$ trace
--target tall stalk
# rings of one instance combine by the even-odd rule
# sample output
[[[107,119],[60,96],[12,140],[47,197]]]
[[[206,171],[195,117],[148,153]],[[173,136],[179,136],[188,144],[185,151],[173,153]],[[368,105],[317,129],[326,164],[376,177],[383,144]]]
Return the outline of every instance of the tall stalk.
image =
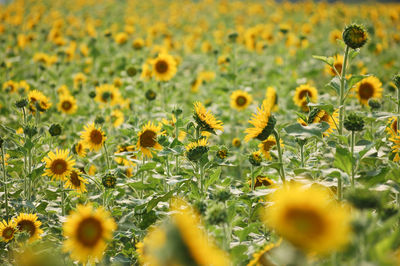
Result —
[[[4,144],[3,142],[0,146],[2,153],[2,161],[3,177],[4,193],[5,199],[6,221],[8,221],[9,214],[8,199],[8,195],[7,178],[5,164],[5,157]]]
[[[276,129],[272,130],[276,140],[278,151],[278,157],[280,165],[280,169],[279,173],[283,183],[285,183],[286,180],[284,166],[283,164],[282,151],[280,143],[280,138],[279,134]]]
[[[354,154],[355,136],[355,131],[352,130],[351,133],[351,155],[352,161],[351,178],[351,184],[352,188],[354,188],[355,182],[355,161]]]
[[[344,57],[343,61],[341,74],[340,77],[340,85],[339,104],[339,135],[343,135],[343,125],[345,109],[344,107],[345,95],[345,80],[347,64],[349,52],[350,49],[349,46],[346,46]]]

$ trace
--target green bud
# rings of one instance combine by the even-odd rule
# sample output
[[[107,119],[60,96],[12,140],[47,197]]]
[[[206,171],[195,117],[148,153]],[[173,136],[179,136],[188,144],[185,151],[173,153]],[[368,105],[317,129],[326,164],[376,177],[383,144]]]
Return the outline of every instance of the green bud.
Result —
[[[126,71],[128,75],[128,76],[132,77],[136,75],[137,73],[137,71],[135,67],[134,66],[130,66]]]
[[[38,133],[37,128],[34,126],[28,126],[30,125],[24,127],[24,134],[25,134],[31,138]]]
[[[349,131],[362,131],[364,127],[364,121],[362,117],[354,113],[352,113],[348,115],[344,121],[344,127]]]
[[[156,92],[155,92],[152,90],[148,90],[147,92],[146,90],[145,96],[147,100],[151,101],[155,100],[157,95]]]
[[[226,223],[228,219],[228,215],[225,207],[221,204],[218,204],[213,206],[208,210],[207,217],[207,221],[211,224],[215,224],[213,225],[224,223]]]
[[[89,97],[93,99],[94,98],[96,97],[96,92],[95,91],[91,91],[89,94]]]
[[[58,136],[62,134],[62,128],[60,124],[52,124],[49,129],[49,131],[50,135],[54,137],[57,136]]]
[[[99,124],[100,125],[104,123],[105,121],[104,117],[100,116],[97,116],[94,122],[96,123],[94,124]]]
[[[343,32],[342,37],[346,45],[353,49],[361,48],[366,43],[368,38],[367,33],[365,29],[362,25],[352,24],[345,28]]]
[[[106,188],[114,188],[116,184],[116,178],[113,174],[109,173],[107,173],[107,174],[103,176],[102,181],[103,186]]]
[[[372,98],[371,97],[368,101],[368,104],[370,108],[374,110],[374,109],[378,109],[381,108],[381,102],[380,104],[379,100]]]
[[[228,35],[228,37],[229,41],[232,42],[236,42],[236,41],[238,37],[238,33],[235,32]]]
[[[23,108],[27,106],[28,104],[28,100],[26,99],[22,99],[18,101],[15,103],[15,106],[18,108]]]
[[[221,159],[222,160],[226,159],[226,158],[228,155],[228,150],[224,147],[222,148],[219,150],[218,150],[216,154],[217,158]]]
[[[262,157],[260,152],[253,152],[253,153],[249,155],[249,162],[254,166],[260,166],[260,165],[262,161]]]

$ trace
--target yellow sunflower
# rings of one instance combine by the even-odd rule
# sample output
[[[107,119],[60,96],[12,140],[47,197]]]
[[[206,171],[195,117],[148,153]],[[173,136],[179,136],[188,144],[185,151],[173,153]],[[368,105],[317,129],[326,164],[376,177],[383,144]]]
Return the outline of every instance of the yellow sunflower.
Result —
[[[253,254],[253,259],[246,265],[249,266],[256,266],[273,265],[273,263],[269,261],[267,257],[266,256],[270,250],[271,251],[274,248],[278,247],[280,244],[282,240],[281,238],[277,243],[273,243],[267,244],[258,252]]]
[[[147,124],[143,126],[141,131],[139,132],[138,137],[137,146],[136,144],[137,149],[141,151],[145,157],[153,158],[151,157],[153,157],[150,149],[162,150],[162,146],[157,142],[157,137],[161,130],[161,125],[155,126],[152,122],[148,122]]]
[[[144,63],[142,66],[141,79],[146,80],[146,81],[150,79],[152,76],[152,69],[149,65],[148,63]]]
[[[395,153],[395,156],[393,160],[395,162],[399,162],[400,160],[400,135],[394,135],[388,140],[392,141],[394,145],[391,148],[393,153]]]
[[[87,149],[85,142],[81,141],[80,141],[74,145],[74,149],[76,153],[77,154],[81,157],[86,157],[87,153],[86,149]]]
[[[109,104],[112,106],[123,103],[123,100],[119,90],[112,84],[102,84],[104,85],[97,86],[96,89],[96,95],[95,100],[101,104],[101,106],[103,106]]]
[[[343,247],[349,241],[351,232],[351,219],[348,207],[340,203],[335,201],[334,197],[328,189],[318,186],[312,186],[308,188],[303,187],[298,184],[290,184],[279,189],[270,195],[269,199],[273,204],[265,209],[264,222],[270,227],[276,230],[277,233],[305,252],[319,254],[327,254]]]
[[[8,221],[3,220],[2,223],[0,220],[0,239],[5,242],[7,242],[13,239],[14,235],[17,230],[16,224],[12,221]]]
[[[371,98],[375,98],[379,99],[382,98],[382,90],[383,92],[382,84],[379,79],[373,76],[371,76],[362,80],[355,85],[355,89],[356,95],[359,100],[359,102],[363,105],[367,106],[368,104],[368,100]]]
[[[29,242],[32,242],[36,240],[41,238],[41,234],[43,234],[43,230],[40,227],[42,223],[41,222],[36,219],[38,219],[37,214],[32,214],[20,213],[18,217],[16,218],[15,218],[14,222],[19,232],[25,232],[29,234]]]
[[[232,145],[235,147],[240,147],[241,145],[241,140],[238,138],[234,138],[232,141]]]
[[[278,109],[278,96],[276,92],[275,88],[271,87],[267,87],[266,91],[265,100],[267,102],[266,105],[269,106],[270,106],[271,111],[277,111]]]
[[[190,161],[196,161],[200,159],[202,155],[208,151],[208,145],[207,138],[201,138],[200,140],[192,142],[185,146],[186,150],[186,155]]]
[[[104,133],[101,129],[101,127],[97,128],[95,127],[94,123],[92,123],[85,126],[84,127],[84,131],[81,132],[81,138],[85,146],[91,151],[99,151],[102,147],[104,143],[107,138]]]
[[[330,65],[325,65],[325,71],[326,73],[332,75],[330,76],[335,76],[338,74],[340,75],[342,70],[343,58],[343,56],[338,54],[334,56],[334,60],[333,67],[329,66]],[[334,69],[335,67],[336,71]]]
[[[69,174],[70,174],[72,169],[75,164],[75,159],[74,161],[70,155],[69,157],[69,151],[67,150],[56,149],[56,152],[54,153],[51,151],[43,160],[46,164],[46,168],[44,173],[43,175],[51,177],[52,179],[65,180]]]
[[[155,226],[149,229],[147,234],[142,241],[136,244],[136,250],[139,256],[140,265],[144,265],[161,266],[162,262],[161,263],[162,258],[158,258],[157,255],[161,249],[165,246],[167,238],[165,230],[159,226],[155,227]]]
[[[398,134],[397,123],[397,117],[394,116],[392,117],[388,120],[388,124],[386,128],[386,131],[394,137]]]
[[[111,121],[114,127],[117,128],[123,124],[124,122],[124,116],[123,112],[117,109],[116,109],[111,112]]]
[[[77,210],[72,212],[67,218],[67,219],[63,226],[63,233],[66,238],[63,244],[63,248],[64,252],[69,252],[72,259],[84,264],[101,260],[104,251],[107,245],[106,242],[112,240],[112,235],[117,226],[113,219],[108,212],[101,207],[94,209],[92,205],[88,204],[89,205],[78,205]]]
[[[136,159],[136,156],[131,154],[133,153],[131,152],[135,151],[135,146],[133,145],[119,145],[117,150],[114,155],[115,155],[114,160],[120,165],[129,166],[131,167],[136,165],[135,163],[128,159]]]
[[[261,186],[270,187],[274,185],[275,183],[274,181],[269,178],[268,177],[259,175],[255,179],[254,188],[260,187]],[[251,184],[252,180],[251,179],[247,181],[247,183],[251,189]]]
[[[41,92],[37,90],[32,90],[34,91],[30,91],[28,95],[29,105],[29,110],[34,114],[36,111],[36,107],[38,107],[40,112],[43,112],[49,109],[50,108],[52,104],[50,102],[48,97],[47,97]]]
[[[81,193],[87,192],[86,185],[88,182],[86,179],[81,176],[81,171],[77,169],[73,168],[66,180],[65,184],[64,185],[65,188],[73,189]]]
[[[304,121],[300,122],[302,125],[306,125],[315,123],[319,123],[324,122],[328,123],[330,127],[324,132],[325,137],[326,136],[330,134],[335,130],[337,129],[338,122],[339,110],[335,110],[332,116],[324,110],[322,110],[318,108],[314,108],[309,114],[307,122]]]
[[[78,73],[73,76],[73,80],[74,88],[78,88],[84,84],[85,84],[85,83],[87,79],[86,75],[80,72]]]
[[[303,111],[308,111],[309,109],[307,105],[306,97],[307,95],[311,102],[316,102],[318,99],[318,93],[317,89],[307,84],[304,84],[297,87],[293,99],[294,103],[298,106],[302,108]]]
[[[207,111],[203,105],[199,102],[195,102],[194,105],[194,116],[193,116],[201,131],[206,131],[215,134],[215,130],[218,130],[223,131],[223,125],[222,121],[216,119],[213,114],[209,111]]]
[[[272,147],[276,145],[276,140],[274,136],[272,135],[271,134],[268,138],[261,142],[258,146],[260,150],[263,154],[266,159],[271,160],[272,158],[270,154],[270,149],[271,151]],[[283,143],[282,139],[280,139],[280,143],[281,147],[283,147]]]
[[[257,113],[252,115],[251,119],[248,122],[254,126],[253,128],[247,128],[245,131],[247,134],[244,139],[247,142],[255,138],[261,141],[263,141],[268,138],[268,137],[273,131],[276,123],[276,119],[271,115],[270,106],[266,105],[266,101],[264,101],[260,108],[257,108]]]
[[[17,92],[18,84],[18,83],[11,80],[4,82],[2,86],[2,87],[4,91],[9,93],[13,93]]]
[[[58,104],[57,107],[59,111],[68,114],[74,114],[77,110],[77,108],[76,99],[72,96],[68,94],[65,93],[60,95],[60,99]]]
[[[20,93],[27,92],[30,90],[30,85],[24,80],[23,80],[19,82],[18,85],[18,89]]]
[[[334,30],[330,32],[330,34],[329,38],[331,43],[336,44],[337,42],[337,40],[341,40],[342,38],[342,31],[338,30],[339,29],[334,29]]]
[[[171,55],[164,53],[160,53],[156,59],[152,60],[152,72],[156,79],[156,80],[161,81],[167,81],[173,78],[177,72],[177,68],[175,59]]]
[[[204,231],[200,229],[200,218],[190,205],[181,199],[174,199],[171,204],[172,214],[172,219],[174,224],[177,228],[184,244],[186,245],[191,257],[196,263],[198,265],[216,265],[220,266],[227,265],[231,265],[227,255],[212,242]]]
[[[252,100],[252,96],[248,93],[244,91],[240,90],[235,90],[231,95],[231,107],[239,111],[244,110],[251,104]]]

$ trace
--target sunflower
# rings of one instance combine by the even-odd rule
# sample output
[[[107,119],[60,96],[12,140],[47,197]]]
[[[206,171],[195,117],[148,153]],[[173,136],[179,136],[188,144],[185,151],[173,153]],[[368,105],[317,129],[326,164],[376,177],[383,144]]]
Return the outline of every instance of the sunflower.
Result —
[[[57,90],[57,92],[60,96],[66,94],[66,95],[70,95],[71,94],[67,86],[65,85],[61,85]]]
[[[269,106],[272,112],[273,111],[277,111],[278,109],[278,96],[276,92],[275,88],[271,87],[267,87],[266,92],[265,98],[266,104],[266,106]]]
[[[318,93],[317,89],[307,84],[303,84],[296,88],[295,94],[293,98],[294,103],[298,106],[302,108],[303,111],[308,111],[309,109],[307,105],[306,97],[307,95],[311,102],[316,102],[318,98]]]
[[[76,99],[72,96],[68,94],[64,93],[60,95],[60,99],[59,102],[57,106],[59,111],[68,114],[73,114],[76,112],[77,108]]]
[[[371,98],[378,98],[378,99],[382,98],[382,90],[383,92],[382,84],[379,79],[373,76],[371,76],[362,80],[355,85],[355,89],[356,95],[362,105],[368,106],[368,100]]]
[[[254,188],[255,188],[262,186],[269,187],[275,184],[274,181],[265,176],[258,175],[255,179]],[[250,187],[251,189],[251,179],[247,181],[247,183]]]
[[[114,127],[117,128],[124,123],[124,116],[123,112],[117,109],[116,109],[111,112],[111,121]]]
[[[95,100],[101,104],[101,106],[103,106],[109,104],[113,106],[124,103],[121,95],[117,87],[116,87],[112,84],[102,84],[104,85],[97,86],[96,89],[96,95]]]
[[[56,149],[56,151],[54,154],[51,150],[46,158],[42,159],[46,164],[46,169],[44,175],[57,179],[61,180],[65,180],[70,174],[72,169],[75,164],[75,159],[74,161],[70,155],[69,157],[69,152],[68,150],[64,150]]]
[[[6,166],[9,164],[7,162],[10,157],[10,156],[7,152],[4,157],[4,161]],[[1,153],[0,155],[0,162],[1,164],[3,159]]]
[[[330,134],[335,130],[337,129],[338,120],[339,112],[338,110],[335,110],[332,116],[324,110],[318,108],[314,108],[309,114],[307,122],[304,121],[300,122],[303,125],[309,125],[309,124],[325,122],[329,124],[330,127],[324,132],[325,137],[326,136]]]
[[[127,166],[134,166],[137,165],[130,160],[128,159],[136,159],[136,156],[131,153],[135,151],[135,146],[133,145],[119,145],[117,151],[116,150],[115,155],[114,160],[118,163],[116,164]],[[124,157],[128,154],[127,158]]]
[[[66,180],[64,187],[67,188],[74,189],[79,192],[82,193],[87,192],[85,183],[86,185],[88,182],[86,179],[81,176],[81,171],[77,169],[72,169]]]
[[[85,146],[91,151],[99,151],[102,147],[104,143],[107,138],[104,133],[101,129],[101,127],[97,128],[95,127],[94,123],[92,123],[85,126],[84,127],[84,131],[81,132],[81,138]]]
[[[270,149],[271,151],[272,147],[276,145],[276,140],[274,136],[272,135],[271,134],[268,138],[261,142],[258,146],[260,150],[263,154],[264,156],[267,160],[271,160],[272,158],[270,154]],[[281,138],[280,140],[280,144],[282,148],[283,145],[283,142]]]
[[[334,60],[333,67],[332,67],[328,65],[325,66],[325,72],[331,75],[331,76],[335,76],[338,74],[340,75],[342,70],[343,58],[343,56],[338,54],[334,56]],[[336,72],[335,70],[336,68]]]
[[[70,252],[71,258],[78,261],[83,264],[87,262],[93,262],[101,259],[107,244],[106,242],[112,239],[112,235],[117,226],[113,219],[108,212],[101,207],[94,209],[92,205],[88,204],[89,205],[78,205],[76,211],[74,211],[68,216],[66,221],[63,226],[63,233],[66,238],[63,245],[64,252]]]
[[[152,75],[152,69],[149,65],[148,63],[144,63],[142,66],[141,79],[146,80],[146,81],[150,79]]]
[[[216,119],[213,114],[209,111],[207,111],[203,105],[199,102],[195,102],[194,105],[194,118],[201,131],[206,131],[215,134],[215,130],[218,130],[223,131],[223,125],[222,121]]]
[[[207,138],[201,138],[200,140],[192,142],[185,146],[186,150],[186,154],[187,158],[191,161],[197,161],[201,158],[204,153],[208,152],[208,147]]]
[[[42,223],[41,222],[36,219],[38,219],[37,214],[32,214],[20,213],[18,217],[16,218],[15,218],[14,222],[18,230],[18,231],[23,232],[23,231],[29,234],[29,242],[32,242],[36,240],[41,238],[40,234],[43,234],[43,230],[40,227]]]
[[[139,256],[140,265],[147,265],[158,266],[162,265],[161,260],[163,258],[157,258],[157,254],[165,245],[167,238],[165,230],[159,226],[154,226],[149,229],[147,234],[142,241],[136,244],[136,250]]]
[[[161,81],[167,81],[173,78],[177,72],[177,68],[175,59],[171,55],[164,53],[160,53],[156,59],[152,60],[151,65],[152,63],[152,72],[156,79],[156,80]]]
[[[3,220],[2,223],[0,220],[0,237],[2,241],[7,242],[13,239],[14,235],[17,230],[16,224],[12,221],[8,221]]]
[[[239,111],[244,110],[251,104],[252,100],[252,96],[248,93],[244,91],[240,90],[235,90],[231,95],[231,107]]]
[[[276,119],[271,115],[270,110],[271,106],[267,106],[267,102],[265,100],[259,109],[257,107],[257,114],[253,114],[249,122],[251,124],[255,127],[253,128],[247,128],[245,131],[247,134],[244,139],[247,142],[255,138],[261,141],[263,141],[268,138],[268,137],[273,131],[276,123]]]
[[[388,124],[386,128],[386,131],[394,137],[398,134],[397,123],[397,117],[394,116],[389,119]]]
[[[274,192],[269,199],[273,204],[265,209],[264,221],[267,225],[276,230],[277,233],[305,252],[319,254],[326,254],[341,248],[350,240],[350,215],[348,207],[336,201],[328,189],[318,186],[312,186],[308,188],[303,187],[298,184],[292,184],[283,187]]]
[[[238,138],[234,138],[232,141],[232,145],[235,147],[237,147],[237,148],[241,146],[241,140]]]
[[[36,113],[36,109],[38,106],[39,111],[42,112],[46,111],[47,110],[51,107],[52,104],[50,102],[48,97],[47,97],[41,92],[37,90],[34,90],[29,92],[28,97],[29,103],[30,101],[29,109],[33,114]]]
[[[258,252],[253,254],[253,259],[246,265],[249,266],[258,266],[269,265],[273,265],[272,262],[270,262],[266,256],[270,250],[271,251],[274,248],[278,247],[281,243],[282,239],[278,239],[280,240],[276,243],[271,243],[267,244]]]
[[[74,149],[75,153],[79,155],[81,157],[86,157],[87,153],[86,149],[87,149],[85,142],[81,141],[80,141],[74,145]]]
[[[86,75],[80,72],[78,73],[73,76],[73,80],[74,88],[78,88],[83,85],[86,81],[87,79]]]
[[[342,38],[342,32],[340,30],[336,29],[334,29],[334,30],[330,32],[329,38],[331,43],[336,44],[337,42],[337,40],[341,40]]]
[[[30,85],[24,80],[23,80],[19,82],[18,85],[18,91],[21,93],[28,92],[30,89]]]
[[[4,91],[9,93],[13,93],[17,92],[18,84],[18,83],[11,80],[4,82],[2,86],[2,87]]]
[[[158,150],[162,150],[162,146],[157,142],[157,137],[159,133],[161,130],[161,125],[155,126],[152,122],[148,122],[147,124],[143,126],[141,131],[139,132],[138,137],[137,145],[136,146],[138,150],[140,149],[144,156],[147,157],[151,158],[153,157],[150,149],[151,148]]]
[[[174,199],[171,204],[172,214],[172,219],[173,223],[179,231],[179,235],[183,243],[189,251],[189,257],[194,260],[196,265],[216,265],[221,266],[226,265],[230,265],[227,255],[214,244],[209,238],[204,231],[200,229],[200,217],[197,215],[192,207],[182,199]]]
[[[400,150],[400,135],[396,135],[398,134],[394,135],[388,139],[393,142],[394,145],[391,147],[392,151],[392,153],[395,153],[395,156],[393,160],[395,162],[399,162],[400,160],[400,154],[399,156]]]

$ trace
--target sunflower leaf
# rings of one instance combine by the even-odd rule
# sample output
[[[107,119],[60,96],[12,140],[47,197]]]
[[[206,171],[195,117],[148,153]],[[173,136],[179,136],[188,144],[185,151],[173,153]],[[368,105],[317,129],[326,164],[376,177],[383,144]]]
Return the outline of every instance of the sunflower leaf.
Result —
[[[334,111],[334,106],[332,104],[318,103],[310,103],[312,102],[308,103],[308,106],[311,107],[315,107],[321,109],[325,111],[330,115],[332,115]]]
[[[334,62],[334,58],[333,57],[329,57],[321,56],[313,55],[312,57],[315,59],[319,60],[323,62],[324,62],[330,66],[332,66]]]
[[[291,125],[284,128],[284,129],[287,133],[289,135],[293,136],[297,138],[304,139],[312,137],[317,137],[321,138],[322,137],[322,133],[326,131],[329,127],[329,124],[325,122],[321,122],[323,123],[317,123],[306,126],[302,126],[301,124],[297,123]]]
[[[352,160],[351,155],[348,149],[343,147],[337,146],[336,148],[336,152],[334,160],[334,167],[340,169],[350,175],[350,173],[352,168],[352,164],[353,158]]]
[[[336,92],[338,96],[340,93],[340,78],[337,76],[336,76],[325,86],[330,87],[333,88]]]

